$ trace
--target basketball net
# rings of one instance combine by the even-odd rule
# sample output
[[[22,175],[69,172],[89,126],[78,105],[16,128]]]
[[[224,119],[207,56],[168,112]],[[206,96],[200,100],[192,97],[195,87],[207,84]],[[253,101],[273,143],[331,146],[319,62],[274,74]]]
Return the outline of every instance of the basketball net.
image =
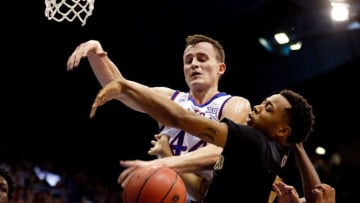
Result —
[[[92,12],[94,8],[94,1],[96,0],[45,0],[45,4],[46,6],[45,11],[45,15],[48,19],[49,20],[54,20],[58,22],[60,22],[66,19],[67,21],[71,22],[76,18],[78,18],[82,23],[83,27],[86,23],[87,18],[92,15]]]

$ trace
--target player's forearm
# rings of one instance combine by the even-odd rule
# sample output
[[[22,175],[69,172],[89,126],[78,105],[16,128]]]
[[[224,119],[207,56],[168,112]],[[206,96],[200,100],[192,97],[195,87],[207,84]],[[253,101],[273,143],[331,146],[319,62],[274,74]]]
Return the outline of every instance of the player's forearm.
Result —
[[[171,168],[181,173],[190,172],[197,172],[199,171],[213,169],[213,167],[218,159],[222,149],[218,147],[211,145],[212,146],[207,146],[188,153],[180,156],[176,156],[166,157],[159,159],[155,160],[162,163],[161,164]]]
[[[179,172],[180,173],[195,172],[199,171],[212,169],[212,168],[214,164],[215,157],[213,156],[202,157],[202,159],[195,160],[197,161],[192,163],[191,159],[186,159],[186,157],[183,157],[184,155],[180,156],[178,156],[166,157],[159,159],[162,164],[175,170]]]
[[[116,66],[108,57],[106,53],[102,54],[98,54],[91,52],[92,53],[88,53],[88,60],[94,74],[101,86],[104,86],[110,82],[117,79],[121,78],[122,76],[119,70]]]
[[[297,164],[300,171],[302,182],[304,195],[307,203],[316,202],[312,193],[312,189],[314,189],[316,185],[321,183],[320,179],[317,172],[307,154],[304,148],[302,143],[295,145],[291,147],[292,152],[294,155]]]
[[[211,179],[207,179],[203,177],[199,176],[194,173],[180,173],[180,175],[186,186],[187,190],[187,192],[198,202],[202,202],[200,201],[204,198],[209,186],[211,182]]]
[[[207,142],[220,146],[224,146],[227,138],[227,128],[226,124],[219,122],[215,122],[209,119],[207,119],[183,108],[167,98],[148,87],[131,81],[123,80],[117,80],[114,84],[118,90],[114,90],[127,97],[131,100],[153,118],[164,125],[171,127],[182,129],[187,132],[202,139]],[[107,90],[110,95],[114,91]]]
[[[193,167],[192,169],[193,171],[206,170],[213,169],[214,166],[218,160],[222,152],[222,148],[214,145],[212,144],[208,144],[207,146],[200,148],[196,150],[183,155],[183,160],[181,161],[189,163]]]
[[[125,79],[117,67],[108,57],[105,51],[103,54],[98,54],[93,52],[89,52],[87,57],[91,67],[97,79],[101,86],[104,86],[110,82],[121,79]],[[115,98],[115,99],[123,103],[130,108],[136,111],[140,112],[144,112],[138,105],[131,100],[129,100],[125,95],[125,97],[120,95]],[[135,83],[137,82],[129,81],[131,83]]]

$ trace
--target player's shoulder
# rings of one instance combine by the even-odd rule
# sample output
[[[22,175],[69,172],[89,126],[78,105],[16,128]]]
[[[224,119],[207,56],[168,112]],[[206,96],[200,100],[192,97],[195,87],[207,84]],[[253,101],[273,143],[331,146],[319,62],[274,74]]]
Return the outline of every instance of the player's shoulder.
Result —
[[[247,117],[248,119],[248,115],[251,110],[251,106],[249,100],[243,97],[239,96],[234,96],[226,102],[223,109],[222,118],[226,117],[231,119],[237,123],[242,123],[242,124],[246,123]]]
[[[235,105],[243,105],[250,106],[250,102],[247,98],[240,96],[232,96],[227,103]]]

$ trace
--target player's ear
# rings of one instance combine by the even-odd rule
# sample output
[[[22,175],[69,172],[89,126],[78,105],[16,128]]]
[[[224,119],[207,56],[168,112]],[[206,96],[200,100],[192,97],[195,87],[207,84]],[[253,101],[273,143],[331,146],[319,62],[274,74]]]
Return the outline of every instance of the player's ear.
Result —
[[[278,133],[279,135],[287,139],[287,138],[291,133],[292,129],[291,131],[291,127],[287,126],[280,128],[279,132]]]
[[[225,73],[224,72],[226,71],[226,64],[224,63],[219,63],[218,70],[218,71],[221,75]]]
[[[280,127],[276,132],[277,138],[276,138],[282,145],[286,145],[288,136],[291,134],[291,128],[288,126],[282,126],[284,127]]]

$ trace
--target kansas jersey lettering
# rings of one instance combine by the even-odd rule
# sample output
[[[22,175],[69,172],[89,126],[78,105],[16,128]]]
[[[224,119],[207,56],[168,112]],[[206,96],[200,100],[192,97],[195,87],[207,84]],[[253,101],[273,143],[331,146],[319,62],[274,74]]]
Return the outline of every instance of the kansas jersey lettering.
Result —
[[[170,97],[173,101],[181,106],[185,109],[189,110],[212,120],[217,121],[221,118],[222,114],[223,107],[227,101],[231,98],[231,95],[221,92],[217,94],[213,97],[207,102],[202,105],[198,105],[190,95],[191,94],[183,92],[177,91]],[[165,134],[169,137],[169,141],[170,147],[172,151],[174,156],[182,155],[195,150],[199,148],[207,145],[207,143],[199,138],[187,133],[182,130],[165,126],[161,126],[159,130],[159,134]],[[208,179],[213,176],[213,171],[208,170],[198,173],[202,176]]]

